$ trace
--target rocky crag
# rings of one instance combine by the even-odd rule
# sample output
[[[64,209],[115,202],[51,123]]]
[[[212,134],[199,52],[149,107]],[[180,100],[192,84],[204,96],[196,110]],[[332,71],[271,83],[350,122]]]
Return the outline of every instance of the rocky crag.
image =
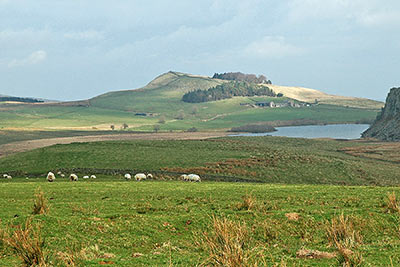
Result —
[[[363,133],[363,137],[370,138],[374,138],[385,141],[400,141],[400,87],[398,88],[392,88],[389,93],[387,97],[385,106],[382,110],[378,115],[376,119],[369,129]]]

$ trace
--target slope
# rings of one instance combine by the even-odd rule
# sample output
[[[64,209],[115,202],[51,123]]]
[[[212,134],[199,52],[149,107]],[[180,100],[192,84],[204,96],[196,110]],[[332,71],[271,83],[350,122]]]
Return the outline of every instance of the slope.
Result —
[[[265,97],[236,97],[219,101],[194,104],[181,101],[183,94],[196,89],[206,89],[227,82],[222,80],[176,72],[169,72],[159,76],[144,87],[139,89],[110,92],[85,101],[17,105],[17,104],[0,104],[0,129],[61,130],[105,130],[110,129],[110,125],[115,125],[116,130],[126,123],[130,130],[137,130],[152,131],[155,125],[160,124],[160,131],[180,131],[195,127],[199,130],[224,130],[250,123],[269,123],[277,120],[284,121],[283,125],[289,125],[296,120],[307,121],[307,123],[350,123],[373,120],[377,113],[376,103],[362,107],[355,104],[353,108],[346,105],[332,103],[294,109],[289,107],[272,109],[258,108],[253,104],[262,101],[288,101],[286,97],[277,98]],[[305,97],[311,98],[304,90],[292,95],[287,93],[288,97],[301,100]],[[356,104],[356,97],[349,100]],[[324,95],[320,91],[318,95]]]

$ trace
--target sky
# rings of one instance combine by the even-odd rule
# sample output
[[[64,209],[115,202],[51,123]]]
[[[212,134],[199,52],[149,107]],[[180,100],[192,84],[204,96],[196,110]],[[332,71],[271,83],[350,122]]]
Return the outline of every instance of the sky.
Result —
[[[266,75],[274,84],[309,87],[334,94],[384,100],[391,87],[400,87],[400,0],[225,0],[95,0],[0,0],[0,94],[38,97],[61,100],[71,100],[86,99],[109,91],[138,88],[145,85],[157,76],[170,70],[188,73],[211,76],[215,73],[236,71]]]

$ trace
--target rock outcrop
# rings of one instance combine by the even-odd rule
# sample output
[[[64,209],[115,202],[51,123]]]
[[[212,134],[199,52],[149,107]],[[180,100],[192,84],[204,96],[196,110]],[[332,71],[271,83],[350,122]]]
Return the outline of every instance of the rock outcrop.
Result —
[[[385,141],[400,141],[400,87],[398,88],[392,88],[389,93],[387,97],[385,106],[382,110],[378,115],[376,119],[369,129],[363,133],[362,137],[367,137],[374,138]]]

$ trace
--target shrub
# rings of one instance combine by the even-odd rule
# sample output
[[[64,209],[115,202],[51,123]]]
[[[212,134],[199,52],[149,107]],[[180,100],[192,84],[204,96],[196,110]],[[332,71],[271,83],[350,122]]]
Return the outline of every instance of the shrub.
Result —
[[[262,133],[273,132],[277,130],[272,126],[268,125],[250,124],[246,124],[248,125],[245,125],[237,127],[233,127],[230,131],[231,132],[243,132],[258,133]]]
[[[44,195],[44,192],[40,190],[42,189],[37,189],[35,195],[35,197],[33,205],[33,209],[32,213],[33,215],[46,214],[49,210],[48,203],[47,205],[47,200]]]
[[[2,242],[14,252],[23,262],[25,266],[42,266],[40,267],[48,266],[48,257],[45,255],[44,248],[45,243],[41,235],[41,230],[40,226],[33,224],[31,218],[26,220],[24,227],[18,225],[13,233],[11,233],[10,229],[0,229],[0,235]]]
[[[201,241],[201,245],[209,252],[209,257],[204,265],[208,266],[210,265],[225,266],[249,266],[251,257],[251,251],[249,248],[250,236],[246,224],[233,222],[225,218],[219,219],[214,217],[212,224],[213,233],[205,234],[204,235]]]

